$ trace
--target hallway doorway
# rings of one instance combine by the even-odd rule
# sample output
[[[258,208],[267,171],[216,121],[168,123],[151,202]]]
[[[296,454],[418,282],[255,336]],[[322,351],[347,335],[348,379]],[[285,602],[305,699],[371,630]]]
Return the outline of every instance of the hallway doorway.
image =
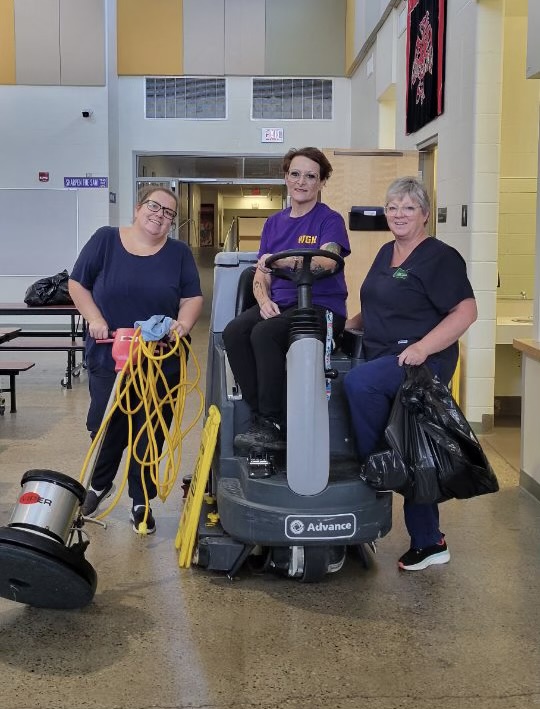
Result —
[[[167,187],[176,193],[179,199],[179,213],[175,229],[175,237],[188,243],[192,248],[211,249],[225,248],[234,250],[238,248],[241,236],[239,228],[241,219],[251,242],[257,241],[266,218],[284,207],[286,203],[286,192],[282,171],[282,156],[187,155],[183,154],[137,154],[136,159],[136,176],[135,193],[145,184],[154,184]]]

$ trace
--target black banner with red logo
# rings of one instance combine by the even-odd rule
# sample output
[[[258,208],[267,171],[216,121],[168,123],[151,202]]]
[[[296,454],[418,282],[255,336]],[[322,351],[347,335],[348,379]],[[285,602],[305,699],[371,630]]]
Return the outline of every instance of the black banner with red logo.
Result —
[[[408,0],[407,43],[407,81],[406,104],[406,134],[415,132],[441,114],[444,108],[445,37],[446,21],[446,0]]]

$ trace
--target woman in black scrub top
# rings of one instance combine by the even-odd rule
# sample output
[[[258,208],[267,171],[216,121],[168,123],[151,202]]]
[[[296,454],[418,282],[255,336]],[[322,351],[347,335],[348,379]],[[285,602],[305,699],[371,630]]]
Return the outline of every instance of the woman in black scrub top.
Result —
[[[457,250],[429,235],[425,230],[430,211],[429,197],[423,185],[412,177],[403,177],[394,181],[387,190],[385,212],[394,240],[382,245],[360,289],[361,311],[347,321],[346,328],[363,330],[363,346],[366,363],[351,370],[346,376],[344,385],[350,408],[358,453],[361,460],[379,449],[394,398],[404,378],[403,365],[425,365],[444,382],[449,382],[457,364],[459,338],[477,318],[476,300],[467,275],[465,262]],[[404,500],[405,523],[411,539],[410,549],[398,561],[399,568],[409,571],[421,570],[432,564],[443,564],[451,559],[445,538],[439,528],[438,506],[416,504]]]

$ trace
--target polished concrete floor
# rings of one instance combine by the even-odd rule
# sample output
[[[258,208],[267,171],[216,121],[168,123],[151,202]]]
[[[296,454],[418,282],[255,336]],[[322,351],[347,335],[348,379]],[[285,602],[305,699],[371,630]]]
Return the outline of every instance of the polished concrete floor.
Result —
[[[182,506],[182,492],[178,486],[164,503],[154,505],[158,529],[153,537],[137,537],[128,521],[129,503],[125,496],[107,518],[108,529],[88,526],[91,542],[86,555],[98,573],[98,587],[93,601],[81,611],[43,610],[0,599],[0,709],[363,709],[531,709],[540,705],[540,504],[517,486],[519,463],[505,453],[506,440],[517,440],[515,431],[481,439],[499,477],[501,492],[473,500],[446,502],[441,508],[442,524],[453,556],[449,564],[409,574],[398,571],[396,560],[407,547],[399,497],[395,496],[393,529],[381,543],[369,569],[364,569],[355,557],[348,558],[343,570],[312,586],[268,574],[258,576],[244,571],[236,582],[195,568],[179,569],[174,541]],[[68,392],[60,386],[64,364],[63,355],[31,355],[37,366],[18,378],[19,411],[0,417],[0,525],[6,524],[19,492],[22,474],[33,467],[49,468],[77,477],[89,444],[83,425],[88,401],[85,372]],[[198,450],[201,423],[185,440],[182,473],[192,472]],[[198,326],[194,339],[195,352],[204,367],[207,319]],[[192,400],[187,416],[197,408]]]

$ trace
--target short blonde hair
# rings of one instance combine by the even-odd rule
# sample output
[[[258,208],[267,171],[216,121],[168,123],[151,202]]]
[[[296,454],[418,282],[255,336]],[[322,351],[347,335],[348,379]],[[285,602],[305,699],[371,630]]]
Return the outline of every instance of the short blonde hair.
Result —
[[[407,176],[398,178],[391,183],[387,190],[386,199],[386,206],[393,199],[401,199],[408,195],[420,207],[424,215],[429,214],[431,209],[429,196],[423,184],[417,179],[411,176]]]

